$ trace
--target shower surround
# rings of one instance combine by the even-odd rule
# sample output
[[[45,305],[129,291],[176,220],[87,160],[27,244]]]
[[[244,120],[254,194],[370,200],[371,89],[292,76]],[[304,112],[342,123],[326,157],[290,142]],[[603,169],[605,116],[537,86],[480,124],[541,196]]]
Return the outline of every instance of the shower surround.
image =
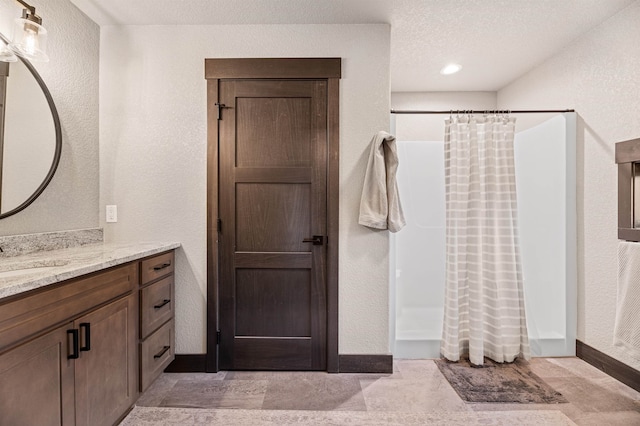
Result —
[[[518,218],[527,324],[532,356],[575,356],[576,316],[576,270],[575,131],[576,113],[555,114],[533,127],[520,131],[516,125],[515,152]],[[391,350],[396,358],[440,358],[445,294],[445,202],[444,145],[442,140],[398,141],[399,156],[398,183],[407,221],[406,229],[390,237],[390,334]],[[424,117],[426,125],[436,120],[443,121],[441,116]],[[398,118],[396,128],[404,123]]]

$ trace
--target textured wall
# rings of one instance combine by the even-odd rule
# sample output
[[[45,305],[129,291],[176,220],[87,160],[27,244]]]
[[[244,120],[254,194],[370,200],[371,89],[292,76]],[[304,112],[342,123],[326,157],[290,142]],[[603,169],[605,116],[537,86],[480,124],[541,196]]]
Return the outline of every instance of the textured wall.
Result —
[[[575,108],[578,114],[577,166],[578,234],[578,339],[639,370],[640,362],[612,345],[616,298],[617,263],[617,169],[614,160],[614,143],[640,137],[640,121],[637,116],[640,109],[640,49],[638,45],[640,38],[640,0],[630,6],[581,38],[530,72],[498,92],[498,106],[506,108]]]
[[[53,179],[41,196],[29,207],[16,215],[0,220],[0,235],[7,235],[95,227],[99,224],[98,207],[99,196],[98,149],[98,84],[100,28],[67,0],[40,0],[32,2],[43,19],[43,24],[49,32],[48,51],[50,62],[34,64],[51,92],[61,120],[63,142],[61,162]],[[13,18],[21,16],[21,7],[12,0],[0,0],[0,31],[9,36]]]
[[[171,240],[183,243],[177,259],[177,353],[203,353],[205,349],[206,246],[206,86],[204,78],[204,57],[343,57],[340,108],[341,135],[340,170],[340,353],[388,353],[388,237],[386,232],[374,232],[357,225],[357,214],[366,161],[367,146],[375,131],[389,128],[389,27],[385,25],[295,25],[229,26],[149,26],[103,27],[101,34],[100,87],[100,152],[101,212],[105,204],[118,204],[119,223],[105,224],[105,239],[111,241]]]

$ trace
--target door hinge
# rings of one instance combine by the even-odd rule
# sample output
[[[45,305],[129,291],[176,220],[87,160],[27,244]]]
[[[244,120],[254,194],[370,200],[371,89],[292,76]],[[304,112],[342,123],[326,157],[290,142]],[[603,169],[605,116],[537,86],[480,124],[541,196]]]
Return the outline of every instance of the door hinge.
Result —
[[[222,231],[222,221],[221,219],[217,219],[217,230],[220,234]]]
[[[216,335],[216,344],[219,345],[221,341],[221,331],[219,330],[217,330]]]

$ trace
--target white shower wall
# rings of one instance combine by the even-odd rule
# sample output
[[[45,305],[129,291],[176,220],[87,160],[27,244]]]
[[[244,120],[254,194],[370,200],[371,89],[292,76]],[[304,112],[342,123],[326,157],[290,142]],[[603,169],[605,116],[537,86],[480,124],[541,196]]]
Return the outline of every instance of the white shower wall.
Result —
[[[575,354],[576,305],[575,248],[575,113],[554,116],[532,127],[517,133],[515,140],[516,171],[519,211],[518,215],[529,335],[534,356],[566,356]],[[430,358],[439,357],[443,313],[445,268],[445,214],[444,143],[437,141],[398,141],[400,162],[398,181],[407,223],[406,228],[391,237],[391,338],[393,355],[400,358]],[[425,121],[439,120],[444,128],[442,116],[423,116]]]

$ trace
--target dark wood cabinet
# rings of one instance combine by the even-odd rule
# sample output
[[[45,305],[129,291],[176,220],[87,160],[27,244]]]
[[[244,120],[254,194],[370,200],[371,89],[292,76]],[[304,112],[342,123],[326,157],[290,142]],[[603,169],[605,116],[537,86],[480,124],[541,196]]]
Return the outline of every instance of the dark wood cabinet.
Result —
[[[173,312],[173,251],[70,280],[0,301],[0,425],[22,426],[49,425],[107,426],[117,424],[138,399],[141,379],[147,387],[174,357]],[[147,267],[146,282],[141,280],[143,267]],[[141,319],[140,312],[146,312]]]
[[[38,425],[42,426],[75,425],[74,406],[74,361],[68,359],[68,330],[73,327],[70,323],[0,355],[0,424],[16,426]]]
[[[95,426],[115,424],[137,399],[137,291],[138,268],[135,262],[58,284],[0,304],[0,352],[0,424],[15,425],[88,425]],[[47,331],[50,326],[59,326],[52,331]],[[62,325],[55,322],[62,319]]]
[[[140,391],[144,392],[149,386],[175,358],[174,350],[174,253],[170,252],[146,259],[141,262],[140,307]]]
[[[135,293],[121,299],[80,318],[73,323],[79,331],[80,345],[80,356],[75,363],[75,384],[76,418],[78,425],[106,426],[113,425],[134,403],[137,398],[137,366],[136,333],[137,311]],[[88,345],[86,335],[90,336]]]

